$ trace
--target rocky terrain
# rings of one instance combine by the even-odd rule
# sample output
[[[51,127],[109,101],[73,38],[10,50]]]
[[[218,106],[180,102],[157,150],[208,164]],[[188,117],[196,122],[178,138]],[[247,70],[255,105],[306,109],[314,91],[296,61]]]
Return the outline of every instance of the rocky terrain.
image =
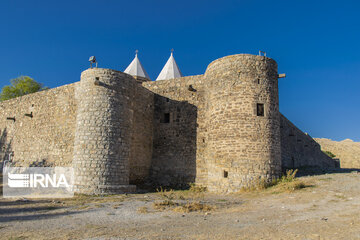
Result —
[[[341,168],[360,168],[360,142],[355,142],[350,139],[348,139],[341,141],[334,141],[330,139],[322,138],[314,138],[315,142],[316,141],[321,145],[321,149],[324,151],[329,151],[336,155],[336,158],[340,158],[340,162]]]

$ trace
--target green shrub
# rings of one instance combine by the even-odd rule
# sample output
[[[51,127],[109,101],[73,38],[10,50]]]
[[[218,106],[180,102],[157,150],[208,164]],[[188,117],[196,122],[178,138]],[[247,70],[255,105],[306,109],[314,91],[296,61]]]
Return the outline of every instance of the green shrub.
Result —
[[[324,153],[328,156],[332,158],[335,158],[336,156],[336,155],[329,151],[323,151],[323,153]]]

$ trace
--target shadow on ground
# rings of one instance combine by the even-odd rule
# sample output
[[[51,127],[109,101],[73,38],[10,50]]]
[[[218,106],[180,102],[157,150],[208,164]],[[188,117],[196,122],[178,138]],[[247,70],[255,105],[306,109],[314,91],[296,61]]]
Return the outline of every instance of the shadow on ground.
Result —
[[[24,221],[42,219],[48,219],[57,217],[62,216],[72,215],[80,213],[80,211],[75,211],[63,206],[51,206],[47,205],[43,206],[33,206],[36,204],[46,204],[50,202],[42,200],[36,201],[14,201],[8,200],[10,201],[0,201],[0,223],[3,223],[15,221]]]
[[[40,213],[28,215],[22,215],[10,216],[0,217],[0,223],[3,223],[15,221],[24,221],[44,219],[57,218],[55,217],[71,215],[79,213],[80,212],[63,212],[61,213]],[[37,211],[36,209],[33,211]]]
[[[316,167],[313,166],[309,167],[300,167],[298,168],[297,177],[306,176],[311,176],[328,174],[339,173],[347,173],[360,172],[360,169],[356,168],[337,168],[327,169],[323,169]]]

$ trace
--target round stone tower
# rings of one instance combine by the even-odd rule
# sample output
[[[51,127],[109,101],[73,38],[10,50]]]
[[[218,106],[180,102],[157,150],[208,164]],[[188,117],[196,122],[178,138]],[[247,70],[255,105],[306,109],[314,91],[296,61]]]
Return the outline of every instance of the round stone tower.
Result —
[[[226,192],[233,192],[238,191],[242,188],[262,180],[269,181],[273,178],[279,176],[281,172],[280,122],[278,96],[278,82],[277,63],[270,58],[246,54],[240,54],[224,57],[216,60],[209,64],[205,74],[207,109],[207,145],[206,152],[208,164],[208,187],[209,191]]]
[[[74,191],[78,193],[91,194],[109,194],[135,191],[135,186],[129,185],[129,165],[131,137],[132,113],[131,103],[136,83],[132,77],[124,73],[108,69],[94,68],[83,71],[81,75],[81,81],[76,87],[77,111],[76,130],[74,144],[74,154],[73,163],[75,175]]]

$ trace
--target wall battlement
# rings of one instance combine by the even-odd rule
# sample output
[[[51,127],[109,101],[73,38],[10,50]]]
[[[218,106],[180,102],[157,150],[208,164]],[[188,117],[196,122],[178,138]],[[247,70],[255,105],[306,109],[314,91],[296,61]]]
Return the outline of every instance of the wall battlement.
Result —
[[[1,156],[4,160],[10,152],[14,152],[14,163],[24,166],[39,165],[75,166],[75,192],[90,194],[131,192],[135,190],[135,184],[150,182],[157,185],[183,187],[192,182],[205,186],[212,192],[236,192],[262,178],[267,181],[280,176],[282,168],[292,168],[302,166],[334,167],[333,160],[325,156],[309,136],[304,134],[279,113],[278,82],[277,63],[273,60],[266,57],[247,54],[239,54],[221,58],[210,63],[204,74],[167,80],[154,81],[109,69],[95,68],[82,71],[80,82],[14,99],[0,103],[0,140]],[[29,111],[33,111],[33,118],[27,118],[23,115]],[[293,135],[296,136],[294,141],[288,139]],[[7,117],[16,117],[14,122]]]

